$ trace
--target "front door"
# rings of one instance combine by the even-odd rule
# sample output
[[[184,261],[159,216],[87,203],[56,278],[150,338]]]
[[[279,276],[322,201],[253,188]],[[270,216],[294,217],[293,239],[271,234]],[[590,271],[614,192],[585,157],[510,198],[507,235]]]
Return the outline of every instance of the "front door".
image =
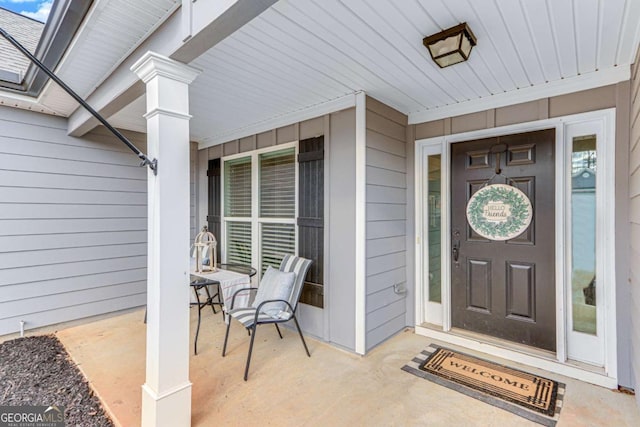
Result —
[[[551,351],[556,350],[555,257],[555,171],[554,152],[555,130],[546,130],[452,144],[451,173],[452,178],[451,191],[451,245],[453,249],[451,270],[452,326]],[[505,241],[498,241],[482,237],[471,228],[467,219],[466,209],[468,201],[474,193],[489,184],[505,184],[518,187],[531,201],[533,216],[530,225],[521,235]]]

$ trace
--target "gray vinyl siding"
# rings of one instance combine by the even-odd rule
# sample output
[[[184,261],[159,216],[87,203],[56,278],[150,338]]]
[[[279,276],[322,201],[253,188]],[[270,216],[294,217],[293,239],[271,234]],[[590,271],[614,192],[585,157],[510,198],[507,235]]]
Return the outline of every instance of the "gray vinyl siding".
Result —
[[[629,164],[630,178],[629,182],[630,222],[631,231],[630,236],[630,274],[631,302],[630,315],[631,323],[631,358],[633,377],[631,386],[636,388],[636,400],[640,405],[640,394],[638,388],[640,384],[640,315],[640,258],[640,86],[639,57],[636,57],[636,61],[632,71],[631,91],[630,138],[630,149]]]
[[[355,167],[355,108],[345,110],[307,120],[203,149],[198,152],[197,209],[199,223],[205,223],[207,212],[208,196],[206,170],[208,161],[216,158],[324,135],[325,151],[325,205],[324,310],[303,303],[298,306],[298,318],[304,332],[351,351],[355,351],[355,285]]]
[[[19,331],[19,320],[24,320],[28,329],[142,305],[146,302],[146,172],[138,166],[138,158],[118,144],[102,129],[81,138],[68,137],[66,119],[0,106],[0,335]],[[142,149],[146,148],[144,134],[127,134]]]
[[[146,170],[138,167],[139,159],[101,127],[81,138],[67,136],[67,119],[6,107],[0,107],[0,335],[18,332],[20,319],[28,329],[144,305],[146,301],[147,254],[147,193]],[[126,135],[144,152],[146,146],[146,135],[127,131]],[[191,232],[195,230],[195,203],[192,201]],[[195,200],[195,171],[192,171],[191,193]],[[192,150],[195,165],[195,143]]]
[[[366,102],[366,297],[366,347],[367,351],[406,327],[407,310],[406,295],[394,293],[394,285],[399,284],[407,289],[407,201],[410,196],[407,192],[407,145],[406,141],[407,117],[372,98],[367,97]]]

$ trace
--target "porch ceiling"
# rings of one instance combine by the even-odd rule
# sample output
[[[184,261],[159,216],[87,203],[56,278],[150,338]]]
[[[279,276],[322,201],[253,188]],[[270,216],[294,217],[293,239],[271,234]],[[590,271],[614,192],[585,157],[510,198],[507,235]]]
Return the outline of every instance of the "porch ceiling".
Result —
[[[309,108],[361,90],[406,114],[415,116],[452,106],[557,83],[627,68],[633,60],[639,39],[640,2],[629,0],[526,0],[415,0],[399,2],[392,0],[282,0],[191,64],[204,70],[191,87],[192,138],[208,146],[238,137],[255,124]],[[468,62],[444,69],[436,67],[422,43],[422,38],[462,22],[467,22],[479,40]],[[144,130],[144,121],[136,119],[144,112],[144,103],[138,101],[114,117],[116,123]]]
[[[113,70],[162,23],[179,7],[179,0],[95,0],[77,33],[55,71],[57,75],[80,95],[85,98],[108,77]],[[38,99],[34,99],[0,91],[0,104],[10,105],[22,108],[68,116],[78,107],[78,103],[56,84],[50,81]]]
[[[256,124],[323,104],[360,90],[414,118],[429,117],[425,113],[455,110],[448,107],[511,95],[530,94],[537,89],[591,79],[593,85],[615,79],[622,80],[634,58],[640,35],[640,2],[633,0],[526,0],[413,0],[400,2],[392,0],[281,0],[231,36],[191,63],[204,71],[191,87],[192,138],[208,146],[249,134]],[[466,21],[479,40],[468,62],[444,69],[436,67],[422,43],[422,37]],[[144,101],[138,100],[111,118],[117,126],[144,131]]]
[[[138,0],[134,1],[112,0],[110,1],[101,1],[91,9],[87,18],[79,30],[79,34],[56,70],[57,75],[72,86],[75,91],[83,97],[87,97],[118,65],[132,51],[160,24],[176,9],[178,0]],[[78,104],[58,86],[50,82],[48,87],[41,97],[40,102],[60,114],[67,116],[77,108]]]

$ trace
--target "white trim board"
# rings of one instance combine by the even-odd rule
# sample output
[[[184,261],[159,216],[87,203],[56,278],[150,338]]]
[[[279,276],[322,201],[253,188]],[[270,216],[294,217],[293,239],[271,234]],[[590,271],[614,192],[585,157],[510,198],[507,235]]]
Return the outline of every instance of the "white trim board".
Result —
[[[198,144],[199,150],[260,133],[314,118],[356,106],[357,93],[352,93],[329,101],[265,120],[239,129],[237,129],[208,138]]]
[[[17,108],[37,112],[48,114],[61,117],[65,117],[64,114],[40,103],[36,99],[32,97],[20,94],[7,92],[8,91],[0,91],[0,106],[4,106],[12,108]],[[145,124],[145,130],[146,128],[146,122]]]
[[[630,79],[631,75],[630,66],[621,66],[585,74],[569,78],[545,83],[541,85],[522,88],[512,91],[495,94],[484,98],[473,99],[463,102],[444,106],[428,110],[408,114],[408,124],[415,124],[468,114],[495,108],[503,107],[555,96],[567,94],[609,85]]]
[[[363,355],[366,353],[366,130],[366,93],[358,92],[355,97],[356,107],[355,152],[355,237],[355,353]]]

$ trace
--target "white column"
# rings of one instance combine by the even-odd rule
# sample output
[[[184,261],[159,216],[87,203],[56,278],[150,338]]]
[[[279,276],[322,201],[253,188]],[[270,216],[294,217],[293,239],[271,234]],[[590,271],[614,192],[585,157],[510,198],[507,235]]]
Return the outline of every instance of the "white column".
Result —
[[[148,51],[131,68],[146,85],[148,157],[158,159],[158,172],[156,176],[148,169],[148,305],[146,355],[146,381],[142,388],[142,426],[189,426],[191,417],[191,384],[189,380],[189,209],[189,135],[188,92],[189,84],[198,76],[199,71],[184,64]]]

